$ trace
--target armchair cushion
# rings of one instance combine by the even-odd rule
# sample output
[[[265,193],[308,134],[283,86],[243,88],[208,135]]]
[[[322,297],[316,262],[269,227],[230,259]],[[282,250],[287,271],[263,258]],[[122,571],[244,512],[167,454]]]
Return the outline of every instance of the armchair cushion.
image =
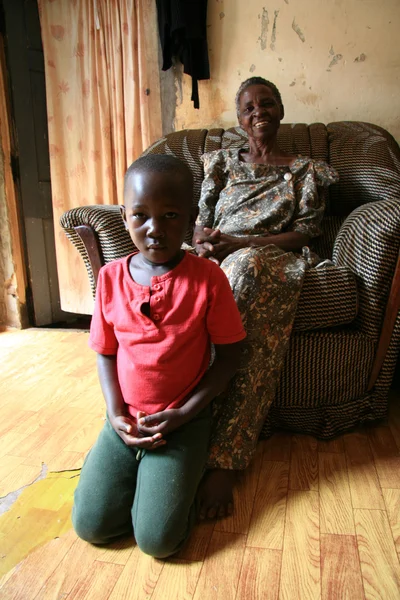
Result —
[[[307,270],[299,301],[294,324],[294,331],[303,331],[326,328],[351,323],[357,315],[358,307],[358,298],[356,278],[349,268],[332,265]]]

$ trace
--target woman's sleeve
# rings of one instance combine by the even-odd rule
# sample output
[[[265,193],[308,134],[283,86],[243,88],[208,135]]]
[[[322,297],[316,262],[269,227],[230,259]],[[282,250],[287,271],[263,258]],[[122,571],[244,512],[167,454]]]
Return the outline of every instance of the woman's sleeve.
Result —
[[[218,201],[220,192],[225,186],[226,181],[225,172],[225,159],[223,151],[219,150],[202,155],[202,160],[204,164],[204,179],[202,183],[199,205],[199,213],[195,224],[204,227],[213,227],[214,222],[215,208]]]
[[[304,234],[312,238],[321,235],[321,224],[325,209],[325,191],[321,188],[326,188],[330,185],[339,181],[338,173],[331,167],[327,164],[321,161],[311,161],[303,171],[299,174],[294,183],[295,195],[297,202],[293,220],[289,226],[287,231],[293,231]]]

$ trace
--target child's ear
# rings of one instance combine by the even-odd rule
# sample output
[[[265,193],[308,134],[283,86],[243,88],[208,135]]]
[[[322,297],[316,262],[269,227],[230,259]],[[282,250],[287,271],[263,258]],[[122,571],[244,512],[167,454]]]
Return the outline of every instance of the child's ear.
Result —
[[[124,205],[120,205],[119,207],[121,216],[122,216],[124,223],[126,229],[128,229],[128,227],[126,217],[126,209]]]

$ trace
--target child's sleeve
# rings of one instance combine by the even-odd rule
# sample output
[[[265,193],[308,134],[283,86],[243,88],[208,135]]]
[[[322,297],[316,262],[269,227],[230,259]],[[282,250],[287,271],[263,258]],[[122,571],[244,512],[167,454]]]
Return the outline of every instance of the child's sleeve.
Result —
[[[112,290],[112,286],[107,286],[107,281],[103,270],[100,270],[97,284],[94,311],[91,322],[89,341],[89,346],[95,351],[100,354],[113,355],[117,353],[118,346],[118,342],[115,335],[113,325],[110,319],[109,311],[106,307],[111,303],[105,301],[108,294],[108,288]]]
[[[209,298],[207,318],[207,326],[212,344],[230,344],[240,341],[246,337],[246,333],[243,326],[242,320],[226,275],[219,266],[211,263],[212,267],[209,282]]]

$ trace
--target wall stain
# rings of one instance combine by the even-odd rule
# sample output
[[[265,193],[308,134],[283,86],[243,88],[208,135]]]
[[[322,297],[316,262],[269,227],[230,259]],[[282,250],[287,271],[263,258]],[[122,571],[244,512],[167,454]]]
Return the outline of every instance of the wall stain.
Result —
[[[175,63],[174,68],[175,84],[177,92],[177,98],[179,99],[179,103],[182,104],[183,102],[183,65],[179,63]]]
[[[289,4],[289,0],[285,0],[285,3],[288,4]]]
[[[191,123],[189,127],[197,127],[202,126],[203,123],[209,123],[210,128],[215,127],[221,126],[221,115],[228,109],[226,102],[222,96],[220,89],[214,86],[210,84],[210,97],[211,95],[209,106],[210,112],[206,116],[204,121],[204,116],[200,115],[196,115],[198,120],[196,124]],[[191,112],[194,113],[193,109]],[[230,109],[230,102],[229,107]]]
[[[341,54],[338,54],[334,55],[330,63],[328,68],[330,68],[336,65],[340,61],[341,61],[343,57]]]
[[[279,14],[279,10],[275,10],[274,13],[274,18],[271,37],[271,42],[270,46],[271,50],[275,51],[276,33],[277,18]]]
[[[329,54],[332,56],[335,54],[332,44],[331,47],[329,51]]]
[[[160,89],[161,97],[162,119],[162,131],[164,135],[175,130],[174,124],[176,115],[176,109],[178,101],[176,82],[176,69],[174,65],[173,67],[167,71],[160,71]],[[181,103],[182,101],[182,94],[181,96]]]
[[[298,100],[301,102],[306,105],[316,105],[320,97],[316,94],[311,92],[312,93],[306,93],[305,95],[301,96],[297,96]]]
[[[354,62],[364,62],[366,59],[366,55],[363,53],[362,53],[357,57],[355,58]]]
[[[220,12],[219,14],[219,18],[222,19],[225,17],[225,13],[224,12]]]
[[[294,79],[289,85],[289,87],[292,87],[296,85],[296,81]]]
[[[201,111],[195,111],[190,100],[191,83],[187,77],[184,86],[184,92],[185,100],[181,105],[177,104],[173,131],[178,131],[184,129],[200,129],[206,126],[209,128],[218,127],[222,127],[223,116],[226,111],[232,109],[232,99],[224,100],[219,89],[215,85],[213,80],[206,80],[199,82]],[[229,127],[236,123],[231,123],[226,127]],[[248,78],[245,75],[244,79]]]
[[[269,22],[268,10],[264,7],[263,6],[263,11],[261,21],[261,34],[259,38],[260,44],[262,50],[265,50],[267,46],[267,38]]]
[[[297,24],[295,19],[293,19],[292,28],[298,36],[303,43],[304,43],[306,38],[305,37],[301,29],[298,24]]]
[[[254,64],[252,64],[249,69],[249,71],[253,73],[255,71],[256,67]]]

